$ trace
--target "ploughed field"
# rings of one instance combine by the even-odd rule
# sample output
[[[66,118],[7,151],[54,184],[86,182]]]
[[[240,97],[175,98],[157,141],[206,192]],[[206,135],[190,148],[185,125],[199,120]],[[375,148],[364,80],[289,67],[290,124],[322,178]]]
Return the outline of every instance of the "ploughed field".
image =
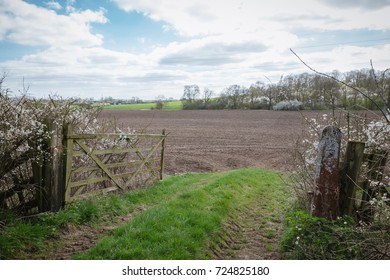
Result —
[[[190,172],[206,172],[226,170],[247,167],[257,167],[284,171],[288,169],[297,136],[302,133],[303,122],[301,113],[297,112],[267,111],[214,110],[148,111],[105,110],[100,114],[100,118],[115,119],[117,124],[121,128],[130,128],[147,133],[161,133],[164,127],[168,135],[166,143],[165,174],[176,174]]]

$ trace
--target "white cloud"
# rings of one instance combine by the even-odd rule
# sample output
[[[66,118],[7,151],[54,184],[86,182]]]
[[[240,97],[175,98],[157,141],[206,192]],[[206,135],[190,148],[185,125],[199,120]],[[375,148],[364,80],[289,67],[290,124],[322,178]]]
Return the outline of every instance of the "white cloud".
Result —
[[[159,61],[161,66],[177,66],[188,69],[206,72],[219,66],[223,66],[226,72],[233,68],[241,68],[241,72],[253,73],[262,76],[261,70],[275,76],[299,69],[307,71],[290,52],[288,48],[294,48],[309,39],[310,34],[305,37],[299,37],[293,33],[300,29],[309,29],[313,32],[366,29],[371,30],[390,30],[390,23],[387,19],[390,13],[389,0],[371,0],[349,1],[341,6],[349,6],[350,10],[341,9],[336,5],[331,5],[334,0],[323,0],[319,1],[305,0],[297,1],[281,0],[273,0],[266,3],[256,0],[207,0],[187,1],[165,0],[112,0],[122,9],[126,11],[139,11],[153,19],[161,21],[172,30],[183,36],[189,37],[188,41],[183,43],[172,43],[165,47],[156,49],[150,56],[156,56],[154,61]],[[360,47],[358,53],[354,52],[352,46],[339,48],[330,46],[326,52],[312,52],[307,56],[310,61],[322,62],[318,66],[328,69],[333,68],[350,69],[356,67],[366,67],[370,57],[377,57],[381,67],[386,67],[385,51],[380,48],[366,48]],[[237,52],[227,52],[227,46],[244,45],[265,46],[251,53],[237,47]]]
[[[21,59],[0,63],[0,67],[9,73],[7,80],[11,88],[22,88],[20,83],[23,79],[30,86],[32,95],[42,96],[54,91],[65,97],[76,96],[99,98],[100,95],[127,98],[134,96],[151,99],[168,86],[172,89],[173,85],[180,92],[181,86],[175,86],[188,76],[181,70],[159,69],[155,68],[156,62],[151,61],[152,57],[143,55],[134,55],[124,52],[113,51],[100,47],[85,47],[70,46],[66,47],[52,47],[37,53],[23,56]]]
[[[0,7],[0,40],[8,41],[19,44],[33,46],[54,46],[71,45],[92,46],[101,45],[103,41],[102,35],[91,33],[90,23],[103,23],[107,22],[103,9],[96,11],[87,10],[66,15],[58,15],[55,11],[36,6],[19,0],[1,0]]]
[[[353,8],[374,9],[384,8],[385,7],[390,6],[390,0],[345,0],[341,1],[337,0],[319,0],[330,5],[340,8],[349,8],[347,9]]]
[[[249,84],[266,75],[277,80],[280,75],[298,71],[309,71],[292,54],[288,48],[294,48],[309,39],[294,34],[295,30],[311,28],[311,32],[345,30],[364,28],[373,29],[390,29],[390,22],[385,20],[390,12],[389,8],[377,10],[369,10],[355,9],[347,11],[319,1],[305,0],[298,1],[275,0],[265,3],[255,0],[207,0],[187,1],[165,0],[111,0],[125,11],[139,11],[153,19],[162,21],[167,30],[174,30],[180,35],[188,37],[188,41],[179,43],[175,42],[163,47],[155,49],[149,56],[159,63],[159,67],[177,67],[182,70],[187,71],[192,82],[203,84],[215,85],[217,91],[232,82]],[[313,52],[308,57],[309,61],[322,62],[318,64],[322,69],[339,68],[346,70],[356,67],[366,67],[368,62],[367,57],[375,53],[378,58],[385,52],[377,49],[362,48],[359,55],[353,56],[346,53],[351,50],[347,48],[343,51]],[[381,67],[386,63],[381,61]],[[252,46],[252,51],[247,50]]]
[[[202,65],[210,67],[240,62],[246,59],[242,57],[245,54],[262,52],[266,50],[267,46],[254,38],[245,38],[245,36],[236,34],[237,36],[228,37],[220,36],[210,36],[200,39],[195,39],[182,43],[172,43],[165,47],[156,49],[151,55],[161,65],[167,65],[176,66],[174,65],[197,66]]]
[[[149,37],[139,36],[134,40],[145,46],[145,53],[135,54],[104,49],[104,36],[92,32],[91,24],[108,22],[106,10],[75,10],[75,0],[68,0],[64,5],[67,14],[59,15],[53,10],[43,8],[18,0],[0,0],[0,40],[32,46],[44,46],[39,52],[11,61],[0,63],[0,69],[10,72],[11,82],[18,84],[24,76],[33,91],[42,94],[58,91],[63,96],[79,96],[100,98],[100,95],[126,98],[137,96],[143,99],[150,99],[162,94],[179,98],[185,84],[197,84],[201,87],[209,87],[218,93],[224,88],[232,84],[249,85],[267,76],[276,82],[282,74],[296,73],[309,71],[288,49],[297,47],[310,38],[310,34],[300,38],[295,32],[303,28],[312,32],[346,30],[363,28],[367,29],[390,30],[390,22],[386,19],[390,13],[389,7],[382,5],[382,9],[361,9],[369,2],[359,1],[359,6],[350,1],[351,9],[339,9],[330,4],[333,0],[313,1],[309,0],[293,1],[272,0],[264,4],[255,0],[206,0],[188,1],[166,0],[110,0],[126,11],[138,11],[151,18],[160,21],[164,31],[182,35],[180,42],[171,42],[165,45],[148,46]],[[350,45],[328,46],[326,51],[297,49],[298,54],[308,63],[320,71],[330,71],[337,69],[344,71],[369,67],[369,60],[373,59],[375,65],[379,70],[390,66],[390,44],[373,47],[358,47]],[[47,1],[51,6],[54,10],[56,1]]]
[[[139,11],[153,19],[163,21],[171,25],[178,34],[185,36],[195,36],[215,34],[223,34],[227,32],[236,31],[248,33],[254,32],[260,29],[264,32],[284,31],[303,26],[325,30],[361,28],[369,27],[373,29],[390,28],[390,21],[386,20],[390,10],[390,6],[383,4],[389,1],[366,1],[361,0],[359,6],[368,6],[378,2],[383,9],[352,9],[347,11],[336,6],[330,5],[326,2],[335,2],[331,0],[314,1],[310,0],[293,1],[285,0],[273,0],[266,3],[256,0],[212,0],[183,1],[171,0],[111,0],[125,11]],[[354,1],[347,1],[353,6]]]
[[[72,13],[76,12],[76,10],[73,5],[75,4],[76,0],[66,0],[66,12],[68,13]]]
[[[228,57],[235,58],[227,61],[221,58],[222,64],[218,61],[204,65],[200,63],[204,59],[212,58],[207,56],[206,48],[211,47],[217,48],[218,44],[213,47],[211,41],[204,42],[199,40],[198,45],[188,46],[184,43],[173,43],[165,47],[156,48],[152,53],[135,55],[124,52],[111,51],[100,47],[53,47],[37,53],[25,56],[21,59],[2,63],[0,67],[9,73],[7,82],[14,84],[9,86],[14,89],[22,88],[21,82],[24,77],[25,83],[31,85],[31,92],[40,96],[53,92],[57,92],[64,97],[72,96],[93,97],[99,99],[101,95],[122,98],[137,96],[143,99],[152,99],[162,93],[166,96],[180,98],[185,84],[197,84],[201,87],[208,87],[218,93],[224,88],[232,84],[237,84],[248,86],[258,80],[266,81],[264,76],[269,77],[272,81],[277,82],[280,76],[295,73],[310,72],[290,51],[279,52],[269,48],[261,52],[253,52],[249,49],[240,55],[234,52],[229,53],[229,48],[233,49],[237,46],[227,45],[221,45]],[[367,48],[351,46],[337,47],[327,52],[298,53],[306,62],[319,71],[329,72],[335,69],[346,71],[370,67],[369,62],[372,58],[376,69],[383,69],[390,64],[390,58],[385,59],[390,51],[390,44],[380,47],[373,47]],[[170,63],[161,63],[166,58],[177,59]],[[183,59],[181,64],[177,64],[180,58]],[[194,59],[190,60],[192,52]],[[201,57],[200,62],[195,59]]]
[[[45,5],[50,9],[58,10],[62,9],[62,8],[61,4],[55,1],[48,1],[44,3],[46,4]]]
[[[343,72],[357,69],[370,68],[370,60],[372,60],[376,69],[383,70],[389,67],[390,63],[390,58],[388,55],[390,52],[390,44],[385,44],[385,45],[373,47],[362,47],[347,45],[338,46],[327,52],[315,52],[301,55],[301,58],[316,69],[323,72],[330,72],[336,69]]]

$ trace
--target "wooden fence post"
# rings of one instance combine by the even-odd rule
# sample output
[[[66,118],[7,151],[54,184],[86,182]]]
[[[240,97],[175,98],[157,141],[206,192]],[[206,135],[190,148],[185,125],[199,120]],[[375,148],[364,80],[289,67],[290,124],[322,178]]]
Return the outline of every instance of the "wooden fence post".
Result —
[[[165,149],[165,144],[166,132],[164,128],[162,131],[163,138],[164,137],[162,141],[161,155],[160,168],[160,180],[164,179],[163,178],[164,165]]]
[[[71,172],[72,168],[73,148],[73,140],[71,137],[73,133],[73,128],[72,124],[65,124],[63,130],[63,147],[64,151],[63,158],[63,171],[62,178],[64,189],[64,203],[66,203],[70,201],[71,197],[71,192],[70,194],[71,189],[67,186],[70,181]]]
[[[52,126],[50,120],[44,120],[45,127],[45,132],[49,134],[49,138],[43,140],[41,146],[41,150],[43,153],[40,157],[39,162],[32,164],[33,170],[33,178],[34,182],[38,187],[38,212],[45,212],[50,210],[50,185],[49,181],[50,177],[50,168],[49,170],[50,162],[50,158],[48,158],[50,154],[51,140],[51,135],[50,131]]]
[[[44,143],[42,148],[45,153],[42,158],[41,162],[33,167],[34,176],[34,180],[39,186],[38,208],[39,212],[52,211],[57,211],[61,209],[63,205],[63,187],[61,178],[62,170],[62,156],[63,150],[61,142],[61,133],[57,125],[51,119],[46,119],[44,122],[46,126],[46,131],[48,132],[49,138]]]
[[[343,167],[341,171],[340,190],[339,208],[340,212],[340,216],[345,215],[353,215],[353,208],[355,201],[356,190],[359,173],[364,157],[364,153],[365,143],[361,142],[349,141],[347,145],[346,153],[344,162]]]
[[[339,160],[341,137],[341,132],[337,127],[331,126],[327,126],[322,130],[318,148],[318,152],[316,162],[316,168],[315,179],[316,185],[313,196],[311,206],[311,216],[324,217],[331,220],[335,219],[338,215],[339,189]]]
[[[374,208],[372,204],[371,206],[370,200],[374,198],[377,192],[381,192],[381,189],[376,185],[371,183],[375,181],[381,182],[383,178],[384,167],[385,167],[388,155],[388,151],[382,150],[378,150],[368,156],[368,164],[367,181],[366,179],[362,186],[363,192],[362,201],[359,212],[359,218],[367,223],[371,223],[374,217]]]
[[[50,180],[51,186],[51,190],[50,211],[59,211],[64,205],[65,186],[63,183],[63,156],[64,151],[62,143],[63,131],[61,131],[59,126],[53,123],[53,133],[51,141],[51,173]]]

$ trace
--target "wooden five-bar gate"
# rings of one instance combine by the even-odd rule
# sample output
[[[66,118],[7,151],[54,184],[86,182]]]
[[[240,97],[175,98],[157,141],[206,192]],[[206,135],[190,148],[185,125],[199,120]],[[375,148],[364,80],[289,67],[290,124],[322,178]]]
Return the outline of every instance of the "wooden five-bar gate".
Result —
[[[66,204],[79,197],[99,193],[106,193],[116,191],[125,191],[148,185],[158,180],[162,179],[164,167],[165,141],[166,137],[165,130],[160,134],[135,134],[113,133],[91,134],[75,134],[71,125],[66,125],[62,131],[53,123],[48,122],[48,131],[54,132],[46,148],[51,157],[46,157],[39,163],[33,164],[34,183],[39,186],[36,197],[38,212],[51,211],[58,211]]]

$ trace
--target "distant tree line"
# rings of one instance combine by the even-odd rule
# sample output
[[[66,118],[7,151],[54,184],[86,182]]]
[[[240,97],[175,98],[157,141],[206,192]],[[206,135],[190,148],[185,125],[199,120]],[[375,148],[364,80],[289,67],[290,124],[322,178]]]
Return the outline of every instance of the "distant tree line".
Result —
[[[132,97],[129,99],[116,99],[110,96],[99,99],[101,100],[100,101],[100,102],[104,103],[113,105],[124,104],[136,104],[143,103],[145,102],[141,99],[137,97]],[[94,101],[94,99],[89,100],[92,102],[99,102],[99,101]]]
[[[211,90],[205,87],[202,92],[197,84],[184,86],[184,92],[181,100],[183,105],[183,109],[247,109],[290,110],[303,109],[316,110],[333,108],[354,109],[375,109],[373,103],[369,99],[373,99],[378,104],[384,104],[390,101],[390,75],[389,71],[376,71],[372,69],[362,69],[342,73],[335,70],[330,74],[334,79],[317,74],[304,73],[295,75],[282,76],[277,83],[265,83],[258,81],[248,88],[240,85],[231,85],[224,89],[218,96]],[[365,92],[369,98],[361,95],[345,85],[339,83],[335,79],[340,80],[353,87]],[[385,100],[379,93],[379,84],[382,91],[384,86],[386,93]]]

